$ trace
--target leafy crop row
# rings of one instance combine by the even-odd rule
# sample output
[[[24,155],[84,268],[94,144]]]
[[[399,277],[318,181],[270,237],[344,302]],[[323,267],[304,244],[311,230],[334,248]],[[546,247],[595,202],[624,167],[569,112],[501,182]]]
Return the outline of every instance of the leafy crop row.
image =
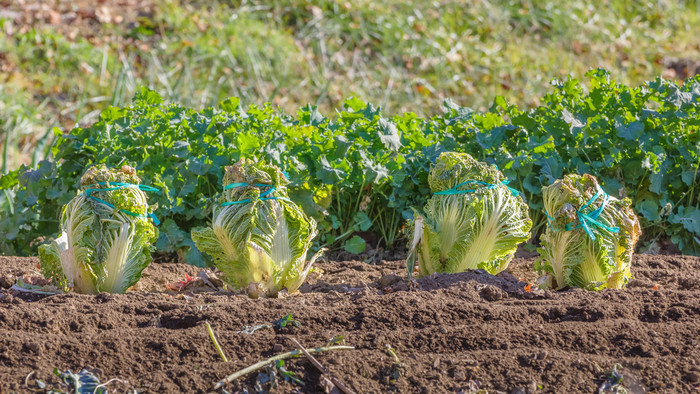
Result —
[[[10,254],[33,254],[38,243],[57,233],[59,208],[75,195],[81,173],[92,164],[104,163],[110,166],[135,166],[144,183],[163,190],[150,199],[158,204],[157,215],[163,221],[156,248],[161,251],[180,251],[191,264],[203,262],[189,235],[192,227],[205,225],[210,215],[212,197],[221,192],[224,167],[242,158],[262,158],[288,171],[290,196],[319,222],[320,243],[343,247],[352,252],[362,252],[366,239],[390,248],[402,238],[402,226],[416,208],[424,205],[430,193],[426,178],[431,164],[442,151],[466,152],[478,159],[497,165],[511,181],[510,186],[522,190],[531,210],[535,236],[543,230],[541,187],[571,172],[597,175],[608,195],[631,197],[641,219],[646,242],[667,237],[685,253],[700,254],[700,79],[688,79],[682,86],[659,78],[638,88],[616,84],[604,70],[590,71],[588,92],[573,78],[554,82],[552,91],[541,100],[545,104],[525,112],[497,97],[489,112],[480,114],[446,101],[445,114],[426,119],[410,113],[387,117],[377,107],[350,98],[332,119],[324,117],[314,106],[301,107],[295,116],[280,113],[267,106],[242,109],[233,97],[217,107],[198,111],[176,105],[165,105],[157,93],[142,88],[128,108],[107,108],[92,127],[76,128],[66,135],[56,129],[57,139],[50,156],[35,168],[20,168],[0,178],[0,207],[5,210],[0,221],[0,251]]]

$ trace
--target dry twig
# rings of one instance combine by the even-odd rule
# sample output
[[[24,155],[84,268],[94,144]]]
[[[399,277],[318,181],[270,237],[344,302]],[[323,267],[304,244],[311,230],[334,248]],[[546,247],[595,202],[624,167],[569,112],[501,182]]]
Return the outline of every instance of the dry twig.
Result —
[[[297,349],[292,351],[274,356],[265,360],[260,361],[250,366],[236,372],[230,375],[216,384],[213,390],[218,390],[226,384],[236,379],[249,373],[264,367],[273,362],[298,356],[303,353],[302,351]],[[317,353],[336,350],[354,350],[354,346],[348,346],[341,345],[335,346],[322,347],[308,350],[309,353]]]
[[[216,349],[218,353],[224,362],[228,362],[229,361],[225,355],[215,336],[211,326],[208,322],[209,321],[205,321],[205,324],[210,337],[211,338]]]
[[[355,394],[355,392],[350,389],[331,374],[305,349],[296,339],[292,338],[291,339],[302,351],[305,355],[323,375],[327,376],[330,381],[341,391],[346,394]]]

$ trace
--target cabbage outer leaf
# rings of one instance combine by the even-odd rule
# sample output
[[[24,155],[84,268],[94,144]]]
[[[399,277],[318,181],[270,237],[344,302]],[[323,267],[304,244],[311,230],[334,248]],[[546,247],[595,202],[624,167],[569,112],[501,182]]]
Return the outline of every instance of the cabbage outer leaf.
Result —
[[[95,218],[90,205],[82,193],[70,201],[63,210],[61,224],[62,231],[61,236],[47,245],[42,245],[39,249],[40,264],[44,277],[53,278],[55,283],[65,289],[71,288],[80,293],[97,294],[97,279],[93,271],[91,263],[95,249],[90,247],[95,244],[94,233],[94,226]]]

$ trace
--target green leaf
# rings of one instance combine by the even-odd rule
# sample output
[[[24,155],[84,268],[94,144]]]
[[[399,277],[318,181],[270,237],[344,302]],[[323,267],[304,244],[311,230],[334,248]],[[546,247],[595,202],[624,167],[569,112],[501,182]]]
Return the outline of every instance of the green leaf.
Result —
[[[133,101],[144,104],[155,105],[162,104],[163,100],[159,93],[156,92],[145,87],[141,87],[135,95]]]
[[[354,221],[360,231],[366,231],[372,226],[372,222],[369,217],[365,212],[357,212],[354,216]]]
[[[398,134],[398,130],[394,124],[382,118],[378,120],[379,136],[380,140],[385,147],[390,150],[395,152],[399,150],[401,146],[400,138]]]
[[[166,219],[159,227],[160,234],[156,244],[157,249],[162,251],[171,252],[175,251],[179,245],[185,241],[186,233],[180,229],[173,219]]]
[[[0,189],[7,190],[12,188],[18,184],[18,176],[21,170],[22,171],[26,169],[22,168],[9,172],[1,177],[0,178]]]
[[[356,235],[344,242],[344,250],[350,253],[355,254],[359,254],[365,251],[366,247],[366,243],[364,239]]]
[[[660,166],[657,172],[652,173],[649,177],[650,181],[649,190],[657,194],[662,195],[665,193],[669,180],[668,176],[667,171],[671,163],[668,160],[664,160]]]
[[[301,109],[300,113],[301,113],[300,121],[304,124],[308,124],[313,126],[317,126],[324,123],[326,120],[324,116],[320,112],[316,106],[307,105]]]
[[[690,104],[694,102],[694,97],[693,93],[689,92],[684,92],[679,89],[677,85],[673,84],[669,84],[667,87],[673,92],[666,97],[666,102],[671,104],[679,109],[685,105]]]
[[[543,140],[543,141],[538,144],[533,146],[532,149],[533,152],[539,154],[544,154],[552,150],[554,150],[555,146],[552,137],[550,137]]]
[[[617,135],[625,140],[630,141],[637,141],[641,136],[644,129],[644,124],[640,121],[635,121],[628,124],[622,124],[616,128]]]
[[[342,170],[331,167],[330,163],[326,157],[321,157],[318,164],[320,165],[316,172],[316,176],[322,183],[330,185],[334,184],[343,179],[345,174]]]
[[[353,145],[353,142],[349,141],[346,136],[342,135],[335,136],[334,143],[336,149],[334,153],[334,157],[341,158],[345,157],[350,149]]]
[[[224,111],[233,113],[238,111],[240,102],[240,99],[237,97],[231,97],[225,100],[224,100],[219,103],[219,108]]]
[[[496,111],[499,109],[507,109],[508,104],[507,103],[506,99],[502,96],[501,97],[500,95],[495,97],[493,103],[491,107],[491,111]]]
[[[557,179],[561,178],[563,173],[562,163],[556,158],[549,157],[541,161],[542,173],[545,177],[547,183],[543,182],[543,184],[551,184]]]
[[[647,200],[642,200],[635,205],[635,209],[643,216],[650,221],[655,221],[659,219],[659,205],[657,201]]]
[[[187,159],[187,166],[190,172],[194,174],[199,176],[203,176],[207,174],[210,167],[210,165],[204,162],[200,159]]]
[[[190,146],[189,142],[185,141],[179,141],[174,142],[168,153],[171,156],[179,158],[186,158],[188,155],[190,150]]]
[[[347,98],[344,102],[345,107],[352,109],[354,111],[358,112],[362,110],[365,106],[366,104],[362,101],[354,97]]]
[[[694,185],[692,184],[696,181],[700,181],[700,175],[697,170],[690,170],[686,171],[681,172],[681,178],[684,183],[689,186]],[[0,183],[2,182],[0,179]]]
[[[259,138],[251,134],[243,133],[236,135],[237,147],[243,156],[246,157],[250,156],[252,153],[260,147],[260,143]]]
[[[670,222],[676,224],[680,224],[688,231],[700,237],[700,210],[693,207],[684,207],[682,206],[678,208],[678,214],[672,214],[668,217]]]
[[[272,322],[272,326],[279,329],[279,328],[294,327],[300,327],[301,323],[297,320],[295,320],[292,313],[290,313],[279,319]]]

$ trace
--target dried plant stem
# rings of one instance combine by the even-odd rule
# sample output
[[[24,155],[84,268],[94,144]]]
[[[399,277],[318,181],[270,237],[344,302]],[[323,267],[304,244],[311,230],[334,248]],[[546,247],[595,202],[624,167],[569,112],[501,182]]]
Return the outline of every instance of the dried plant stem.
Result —
[[[264,367],[269,364],[275,361],[282,360],[298,356],[305,353],[297,349],[292,351],[274,356],[256,363],[232,374],[220,381],[215,385],[214,390],[218,390],[226,384],[236,379],[249,373]],[[322,347],[314,349],[307,349],[308,353],[319,353],[327,351],[340,350],[351,350],[356,349],[352,346],[339,345],[335,346]]]
[[[292,338],[291,339],[300,349],[305,355],[312,363],[323,375],[327,376],[330,381],[341,391],[346,394],[355,394],[355,392],[350,389],[343,383],[336,378],[331,374],[318,362],[316,358],[311,355],[296,339]]]
[[[209,321],[205,321],[205,324],[210,337],[219,355],[222,359],[225,362],[229,362],[229,361],[224,353],[215,336],[211,326],[208,322]]]

